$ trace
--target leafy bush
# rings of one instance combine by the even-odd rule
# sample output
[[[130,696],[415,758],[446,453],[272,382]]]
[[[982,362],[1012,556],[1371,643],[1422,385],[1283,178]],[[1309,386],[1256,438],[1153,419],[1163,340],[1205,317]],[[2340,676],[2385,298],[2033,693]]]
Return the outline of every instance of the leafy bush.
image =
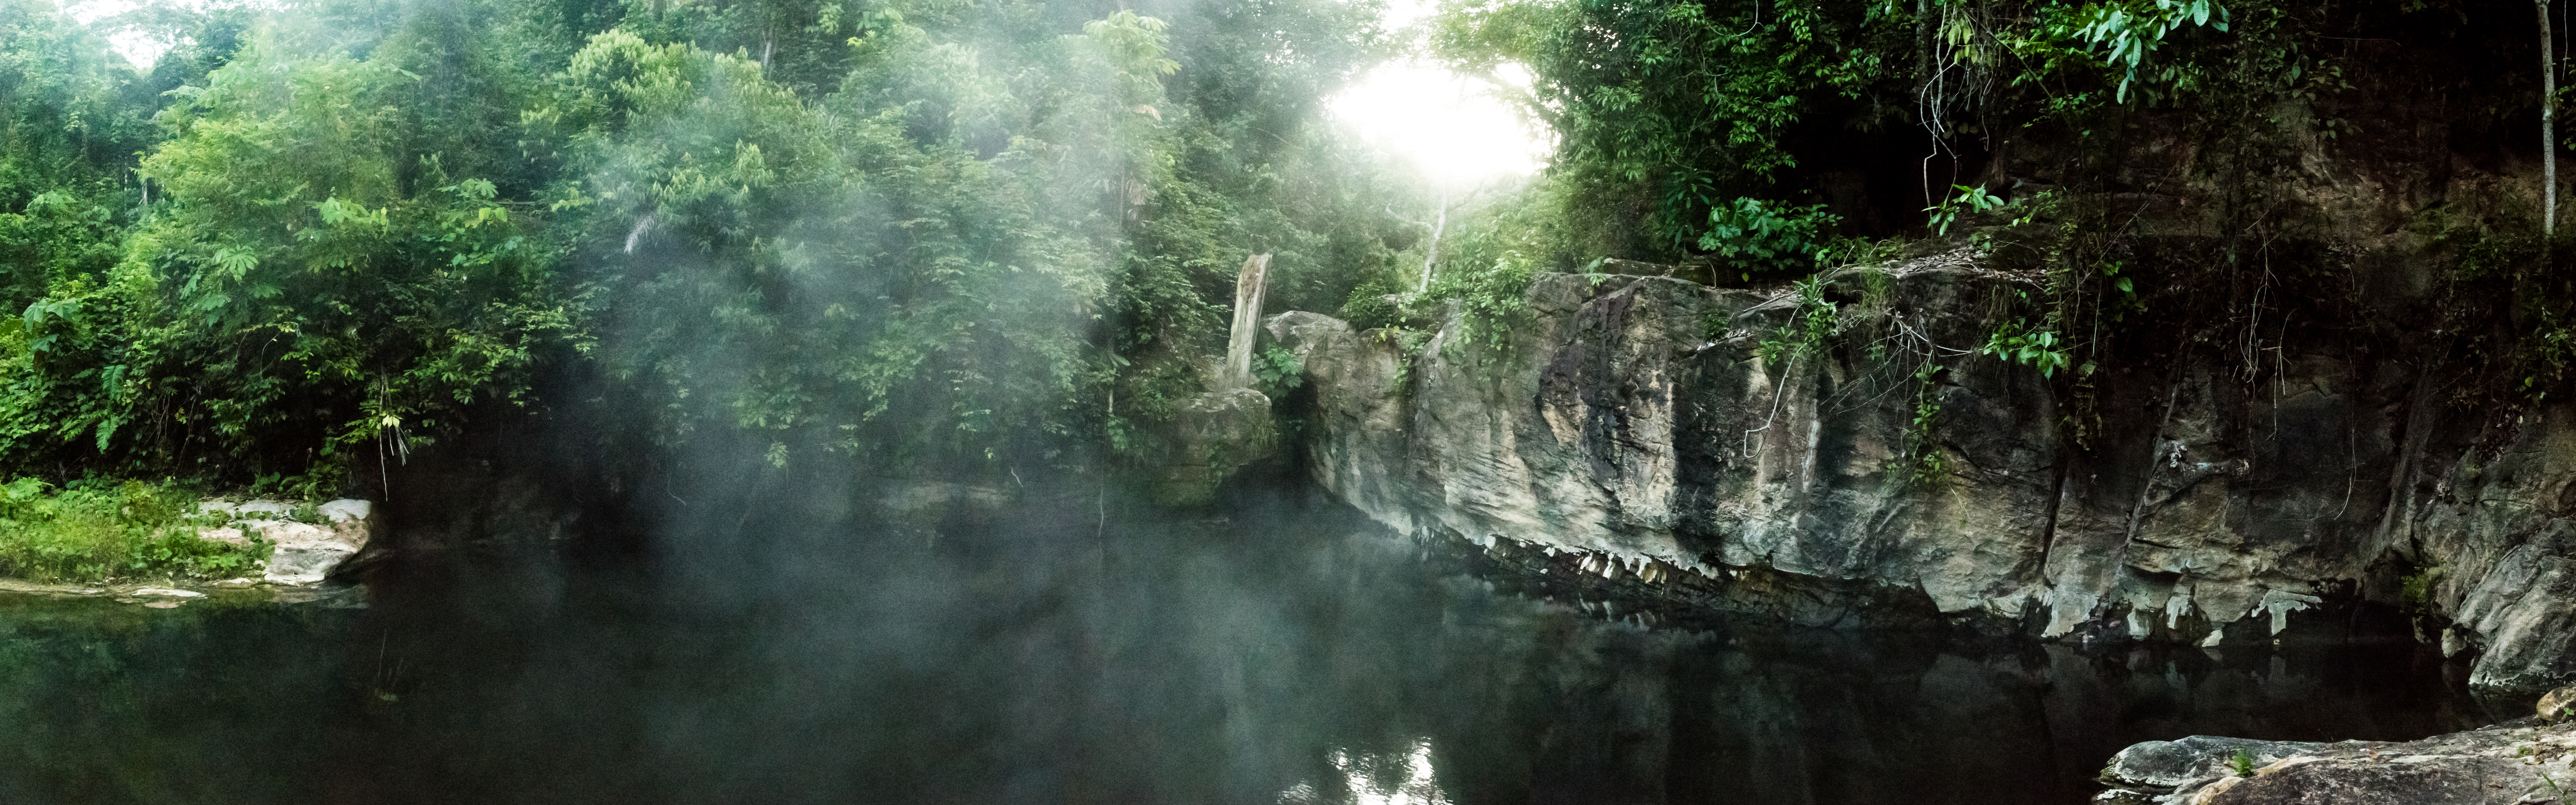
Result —
[[[2054,8],[2053,25],[2043,25],[2044,37],[2080,42],[2099,57],[2103,66],[2121,73],[2115,99],[2125,103],[2146,59],[2166,39],[2167,35],[2188,23],[2194,27],[2206,26],[2222,33],[2229,30],[2230,11],[2210,0],[2112,0]],[[2169,67],[2163,77],[2169,83],[2173,80]]]
[[[1731,203],[1715,206],[1709,213],[1709,230],[1698,239],[1698,248],[1735,261],[1747,280],[1756,272],[1809,269],[1830,255],[1824,238],[1841,218],[1825,211],[1824,205],[1792,206],[1782,202],[1740,198]]]
[[[1388,298],[1400,293],[1391,284],[1381,279],[1370,279],[1355,287],[1340,310],[1343,319],[1356,329],[1363,330],[1392,326],[1399,322],[1401,315],[1399,308]]]
[[[1820,354],[1839,325],[1839,307],[1823,296],[1825,278],[1820,274],[1793,284],[1792,289],[1797,301],[1790,321],[1775,330],[1758,344],[1759,353],[1768,365],[1801,356]]]
[[[1426,296],[1436,299],[1453,299],[1460,305],[1463,337],[1449,345],[1454,348],[1479,343],[1493,351],[1507,348],[1509,332],[1528,311],[1528,288],[1537,271],[1518,252],[1507,252],[1488,265],[1443,275]]]
[[[1957,194],[1923,211],[1929,213],[1928,225],[1935,229],[1936,234],[1945,235],[1950,227],[1960,223],[1968,216],[1988,212],[2003,206],[2005,201],[1980,187],[1965,185],[1954,185]]]
[[[2011,363],[2040,369],[2045,377],[2053,378],[2054,371],[2069,364],[2071,351],[2055,333],[2044,329],[2031,329],[2025,322],[2017,321],[1998,327],[1990,336],[1989,341],[1977,350],[1978,354],[1994,356]]]
[[[1929,486],[1947,476],[1948,468],[1947,457],[1935,440],[1935,434],[1942,412],[1937,375],[1946,368],[1926,360],[1914,374],[1916,397],[1913,414],[1906,431],[1907,483],[1918,486]]]
[[[1251,369],[1259,390],[1274,399],[1302,385],[1304,368],[1301,360],[1293,351],[1273,344],[1266,349],[1251,356]]]

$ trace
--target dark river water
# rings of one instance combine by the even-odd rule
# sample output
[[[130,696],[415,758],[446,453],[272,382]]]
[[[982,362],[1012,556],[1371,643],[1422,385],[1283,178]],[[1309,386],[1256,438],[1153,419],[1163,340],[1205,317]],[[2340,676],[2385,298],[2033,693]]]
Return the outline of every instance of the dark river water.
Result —
[[[2292,645],[2267,652],[2072,648],[1901,634],[1810,632],[1753,622],[1651,630],[1512,595],[1419,561],[1414,548],[1320,505],[1240,504],[1221,519],[1139,524],[1078,507],[943,526],[793,526],[771,517],[682,517],[642,549],[430,553],[385,565],[336,599],[283,604],[258,591],[155,610],[105,599],[0,594],[0,803],[1629,803],[2082,803],[2107,755],[2132,742],[2205,733],[2280,739],[2409,739],[2489,721],[2446,675],[2442,662],[2407,643]]]

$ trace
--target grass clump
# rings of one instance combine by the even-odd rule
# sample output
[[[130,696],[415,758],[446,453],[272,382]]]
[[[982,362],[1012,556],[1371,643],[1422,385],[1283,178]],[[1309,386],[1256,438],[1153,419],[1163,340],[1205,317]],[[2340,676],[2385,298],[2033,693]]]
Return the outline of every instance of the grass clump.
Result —
[[[174,578],[229,578],[254,572],[271,547],[256,538],[247,547],[197,538],[197,529],[220,524],[221,517],[195,513],[197,494],[181,488],[138,481],[77,481],[58,488],[34,478],[20,478],[0,485],[0,575],[47,582],[107,582],[123,580]]]

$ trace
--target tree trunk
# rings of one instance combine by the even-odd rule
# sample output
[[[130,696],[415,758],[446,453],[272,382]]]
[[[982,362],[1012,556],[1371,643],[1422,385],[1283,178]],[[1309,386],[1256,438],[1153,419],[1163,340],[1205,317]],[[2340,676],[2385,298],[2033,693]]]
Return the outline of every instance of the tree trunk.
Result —
[[[1444,185],[1426,253],[1425,265],[1416,293],[1426,293],[1431,280],[1439,249],[1440,242],[1445,226],[1446,213],[1449,207],[1449,189]]]
[[[2541,37],[2543,92],[2541,107],[2541,124],[2544,155],[2544,234],[2554,235],[2557,195],[2554,117],[2555,76],[2551,26],[2547,18],[2548,0],[2537,0],[2536,5],[2540,25]]]
[[[1220,389],[1246,388],[1251,385],[1250,359],[1255,345],[1266,282],[1266,273],[1271,254],[1257,254],[1248,259],[1239,273],[1235,307],[1226,360],[1219,383]]]

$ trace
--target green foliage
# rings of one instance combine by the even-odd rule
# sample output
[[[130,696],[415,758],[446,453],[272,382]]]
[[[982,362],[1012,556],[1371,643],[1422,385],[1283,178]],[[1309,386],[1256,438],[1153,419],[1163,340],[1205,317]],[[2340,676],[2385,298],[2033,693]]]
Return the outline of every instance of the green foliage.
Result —
[[[1301,386],[1303,382],[1304,367],[1300,358],[1292,351],[1275,344],[1251,356],[1251,370],[1259,390],[1275,399]]]
[[[1930,215],[1927,225],[1935,229],[1936,234],[1946,235],[1948,227],[1961,222],[1966,216],[1985,213],[2000,208],[2004,205],[2003,199],[1988,192],[1984,188],[1965,185],[1954,185],[1955,195],[1933,206],[1925,209]]]
[[[2229,10],[2209,0],[2114,0],[2086,4],[2067,13],[2054,14],[2048,33],[2078,41],[2095,51],[2104,66],[2121,71],[2122,77],[2116,91],[2116,99],[2125,103],[2131,86],[2138,81],[2141,66],[2172,32],[2187,25],[2225,32],[2229,29]]]
[[[1993,356],[2013,364],[2038,368],[2045,377],[2053,378],[2054,371],[2069,365],[2071,352],[2054,332],[2031,328],[2021,319],[2011,323],[2000,325],[1991,333],[1988,341],[1976,350],[1977,354]]]
[[[1488,265],[1443,275],[1433,286],[1427,296],[1434,299],[1455,300],[1459,307],[1460,339],[1450,344],[1452,351],[1474,345],[1483,347],[1489,359],[1509,351],[1511,330],[1523,321],[1529,312],[1528,288],[1536,273],[1528,261],[1517,252],[1506,252]]]
[[[1839,308],[1824,297],[1825,277],[1819,274],[1793,284],[1792,292],[1796,301],[1790,320],[1758,343],[1758,351],[1766,364],[1776,364],[1799,357],[1821,354],[1829,340],[1839,326]]]
[[[142,173],[168,189],[166,204],[138,233],[128,258],[134,271],[150,273],[157,316],[136,342],[162,359],[150,381],[159,398],[192,400],[206,439],[237,455],[304,441],[284,434],[325,431],[321,454],[374,442],[398,443],[451,426],[453,415],[480,400],[523,400],[540,352],[579,339],[578,315],[556,285],[532,209],[503,199],[488,178],[450,176],[440,155],[404,147],[411,134],[429,126],[419,76],[385,59],[360,60],[333,54],[298,58],[265,41],[209,76],[210,86],[181,92],[187,102],[162,117],[171,138],[143,162]]]
[[[1401,311],[1390,299],[1400,292],[1384,280],[1371,279],[1354,287],[1340,309],[1341,317],[1355,328],[1363,330],[1391,326],[1399,322]]]
[[[750,431],[774,465],[813,452],[887,448],[953,457],[1077,456],[1090,439],[1123,446],[1206,382],[1196,368],[1222,337],[1221,310],[1246,251],[1271,253],[1275,303],[1327,310],[1391,266],[1386,202],[1408,197],[1380,158],[1322,125],[1322,96],[1380,55],[1372,8],[1313,0],[1219,7],[1164,2],[1112,13],[1066,3],[887,2],[528,5],[334,0],[265,9],[151,4],[84,29],[41,0],[0,0],[0,128],[0,345],[0,468],[93,468],[336,486],[359,459],[395,459],[483,407],[527,404],[547,368],[583,380],[557,403],[619,399],[645,412],[630,420],[667,445],[710,431]],[[113,29],[178,44],[141,84],[97,35]]]
[[[1840,111],[1848,101],[1871,96],[1899,104],[1913,92],[1894,79],[1910,58],[1911,25],[1903,11],[1873,3],[1817,6],[1751,2],[1700,3],[1677,0],[1470,0],[1445,5],[1431,26],[1430,49],[1443,63],[1471,75],[1497,76],[1513,67],[1526,68],[1533,78],[1513,99],[1562,138],[1553,173],[1567,184],[1558,211],[1588,220],[1581,252],[1650,258],[1678,256],[1699,242],[1713,209],[1729,198],[1762,195],[1801,160],[1790,146],[1789,129],[1820,110]],[[1602,220],[1596,210],[1638,208],[1638,217]],[[1872,127],[1882,118],[1866,113],[1853,123]]]
[[[2256,759],[2249,750],[2238,749],[2229,760],[2230,768],[2234,775],[2240,777],[2248,777],[2252,776]]]
[[[1934,436],[1942,409],[1936,377],[1945,368],[1926,361],[1912,374],[1916,390],[1912,415],[1906,428],[1905,463],[1905,478],[1907,483],[1918,486],[1931,485],[1946,477],[1948,469],[1947,454],[1941,450]]]
[[[33,477],[20,477],[0,486],[0,574],[43,581],[99,582],[114,579],[177,578],[229,578],[254,573],[270,548],[262,541],[244,547],[196,538],[197,528],[219,524],[212,518],[191,515],[197,496],[183,488],[139,482],[77,482],[57,491]]]
[[[2401,610],[2411,615],[2420,615],[2432,612],[2432,590],[2445,574],[2446,568],[2438,564],[2420,568],[2401,578],[2400,596]]]
[[[1774,201],[1740,198],[1731,203],[1714,206],[1709,213],[1709,230],[1698,238],[1699,249],[1735,261],[1747,280],[1753,272],[1811,269],[1831,255],[1826,236],[1841,219],[1820,205],[1797,207]]]

